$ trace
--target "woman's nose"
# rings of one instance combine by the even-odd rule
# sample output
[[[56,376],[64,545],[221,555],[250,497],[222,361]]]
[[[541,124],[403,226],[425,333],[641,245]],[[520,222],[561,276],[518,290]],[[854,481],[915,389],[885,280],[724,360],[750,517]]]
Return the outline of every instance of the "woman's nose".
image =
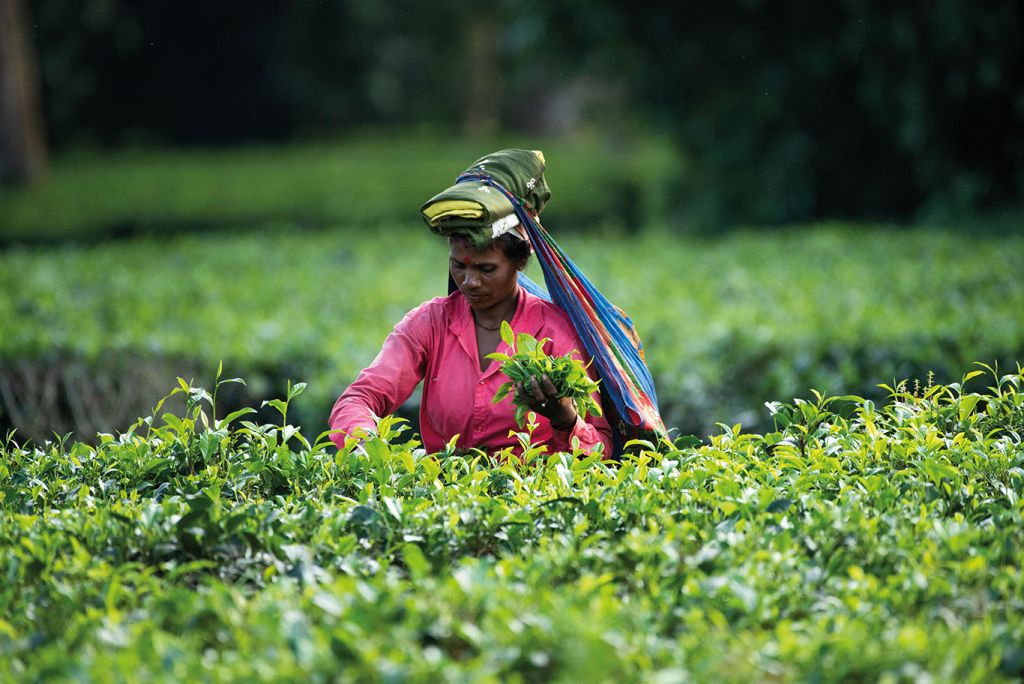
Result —
[[[478,276],[472,273],[467,269],[463,275],[463,285],[467,287],[474,287],[478,284],[479,280]]]

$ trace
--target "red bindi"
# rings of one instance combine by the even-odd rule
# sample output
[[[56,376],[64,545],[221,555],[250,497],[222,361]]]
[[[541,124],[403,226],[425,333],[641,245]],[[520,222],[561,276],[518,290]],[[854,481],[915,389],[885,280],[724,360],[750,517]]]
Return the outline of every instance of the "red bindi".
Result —
[[[471,265],[472,261],[470,257],[463,257],[462,259],[462,263],[467,266]]]

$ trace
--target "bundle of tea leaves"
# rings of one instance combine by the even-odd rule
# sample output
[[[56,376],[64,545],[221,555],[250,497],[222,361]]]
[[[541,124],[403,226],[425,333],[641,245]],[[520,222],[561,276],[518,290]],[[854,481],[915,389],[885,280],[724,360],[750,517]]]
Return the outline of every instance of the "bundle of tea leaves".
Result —
[[[556,390],[556,397],[570,396],[579,415],[584,418],[589,414],[602,415],[600,406],[591,395],[598,390],[598,383],[590,378],[583,363],[569,354],[562,356],[549,356],[542,350],[549,338],[539,340],[526,333],[515,334],[506,320],[501,327],[501,337],[511,351],[511,355],[497,352],[490,354],[486,357],[501,362],[501,370],[510,380],[499,387],[492,402],[497,404],[512,393],[515,406],[515,421],[521,428],[527,412],[532,409],[514,393],[518,382],[525,383],[535,376],[540,381],[541,376],[547,376]]]

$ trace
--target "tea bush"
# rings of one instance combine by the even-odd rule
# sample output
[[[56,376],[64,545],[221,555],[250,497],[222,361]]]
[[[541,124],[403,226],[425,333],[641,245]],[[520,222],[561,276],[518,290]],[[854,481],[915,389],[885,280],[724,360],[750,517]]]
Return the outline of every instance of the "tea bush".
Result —
[[[419,218],[367,232],[351,229],[311,232],[275,231],[259,235],[188,236],[46,250],[12,249],[0,254],[0,424],[17,425],[23,435],[40,439],[74,430],[81,437],[127,427],[179,375],[212,378],[219,360],[250,381],[245,393],[227,394],[224,400],[236,407],[273,396],[290,376],[307,378],[310,388],[292,411],[309,433],[321,430],[332,401],[374,356],[387,333],[405,312],[428,298],[445,294],[445,244],[416,222]],[[766,432],[763,402],[817,387],[837,394],[856,393],[877,401],[884,397],[876,385],[905,377],[951,382],[974,360],[998,361],[1008,368],[1024,356],[1024,236],[965,236],[924,230],[889,232],[885,227],[826,225],[804,230],[737,233],[726,239],[683,237],[658,232],[557,235],[560,242],[609,298],[630,313],[644,341],[666,423],[688,434],[707,435],[719,421]],[[412,404],[402,415],[415,416]]]
[[[754,681],[1016,681],[1024,672],[1024,524],[1024,373],[974,372],[949,385],[891,387],[885,404],[853,396],[821,396],[769,404],[774,431],[749,435],[727,425],[709,440],[637,446],[621,463],[578,454],[549,454],[522,434],[522,454],[425,453],[396,420],[386,419],[363,448],[334,449],[323,433],[313,440],[289,422],[289,407],[304,387],[298,384],[271,405],[279,420],[261,423],[249,408],[226,416],[214,410],[229,380],[209,392],[181,381],[182,412],[158,408],[120,435],[103,434],[96,445],[58,440],[22,448],[8,436],[0,451],[0,674],[16,680],[179,681],[305,680],[314,681]]]

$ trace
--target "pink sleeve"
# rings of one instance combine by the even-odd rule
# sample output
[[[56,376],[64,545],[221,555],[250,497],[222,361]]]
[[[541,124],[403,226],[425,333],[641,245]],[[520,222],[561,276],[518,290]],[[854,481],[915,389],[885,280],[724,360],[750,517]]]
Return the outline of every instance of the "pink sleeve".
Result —
[[[376,428],[374,416],[381,417],[393,413],[410,395],[424,375],[431,332],[431,314],[427,303],[411,311],[396,325],[383,344],[382,349],[374,360],[341,395],[335,403],[329,419],[330,429],[339,429],[345,432],[331,435],[331,439],[340,449],[344,444],[345,436],[358,428],[372,430]]]
[[[587,452],[593,452],[599,443],[603,445],[603,453],[605,458],[610,458],[612,454],[612,439],[610,426],[605,418],[591,415],[585,420],[578,416],[575,424],[570,431],[562,431],[552,428],[552,434],[551,445],[552,451],[571,451],[573,438],[578,438],[580,449]],[[596,399],[600,402],[600,397]]]

